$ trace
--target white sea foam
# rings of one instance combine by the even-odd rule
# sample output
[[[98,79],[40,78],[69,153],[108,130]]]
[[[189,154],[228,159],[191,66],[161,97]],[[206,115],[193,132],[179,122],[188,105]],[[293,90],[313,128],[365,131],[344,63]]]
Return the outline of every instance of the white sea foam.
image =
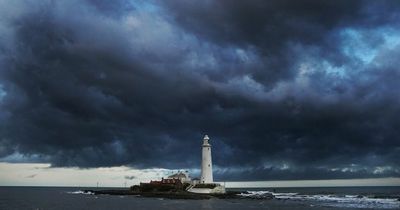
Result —
[[[275,198],[280,199],[285,199],[301,201],[307,201],[316,202],[313,204],[324,206],[340,207],[351,208],[360,208],[383,209],[395,209],[400,208],[400,201],[395,198],[371,198],[363,196],[357,195],[344,195],[346,196],[320,194],[314,195],[304,195],[296,193],[276,193],[268,191],[247,191],[249,192],[240,194],[241,196],[248,197],[261,198],[265,195],[273,194]]]
[[[79,190],[78,191],[66,192],[69,194],[81,194],[90,195],[94,195],[94,193],[93,192],[85,191],[87,192]]]
[[[273,194],[272,193],[268,191],[247,191],[247,193],[242,193],[238,195],[245,197],[257,198],[261,198],[270,197],[269,195]]]

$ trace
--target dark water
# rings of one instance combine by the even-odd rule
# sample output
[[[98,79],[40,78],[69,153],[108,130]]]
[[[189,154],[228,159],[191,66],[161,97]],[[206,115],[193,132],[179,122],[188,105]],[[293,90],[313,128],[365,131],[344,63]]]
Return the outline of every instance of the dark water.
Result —
[[[400,209],[400,187],[359,187],[345,188],[341,187],[333,188],[288,188],[266,189],[239,189],[249,191],[249,194],[243,194],[243,197],[254,197],[262,198],[262,195],[268,192],[273,192],[276,198],[272,200],[254,199],[221,199],[199,200],[174,200],[155,198],[146,198],[131,196],[88,195],[81,192],[81,188],[37,187],[0,187],[0,210],[25,209],[52,209],[56,210],[65,209],[96,209],[101,210],[105,209],[109,210],[116,209],[144,209],[148,210],[157,209],[188,209],[192,210],[199,209],[264,209],[297,210],[314,209],[318,210],[323,209]]]

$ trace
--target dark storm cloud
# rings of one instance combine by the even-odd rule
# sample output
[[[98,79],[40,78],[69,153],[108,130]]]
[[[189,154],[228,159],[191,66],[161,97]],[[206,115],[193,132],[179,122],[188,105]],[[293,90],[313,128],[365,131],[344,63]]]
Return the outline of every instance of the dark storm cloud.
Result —
[[[124,176],[124,178],[128,180],[132,180],[136,178],[136,176]]]
[[[252,46],[263,56],[260,61],[264,64],[261,69],[256,69],[251,72],[253,79],[267,87],[282,79],[292,78],[297,72],[292,69],[298,57],[303,57],[292,51],[293,44],[299,44],[311,46],[318,48],[322,45],[323,49],[318,49],[321,56],[336,65],[343,65],[349,59],[340,53],[340,41],[336,34],[337,30],[346,27],[367,28],[389,24],[398,24],[397,10],[399,5],[396,1],[388,1],[377,2],[369,1],[337,1],[327,2],[311,0],[298,1],[294,2],[289,0],[265,1],[260,0],[244,1],[231,1],[227,0],[217,1],[205,1],[201,3],[181,0],[164,2],[170,10],[175,19],[181,26],[203,38],[212,40],[221,45]],[[266,72],[264,66],[269,67]]]
[[[200,161],[199,145],[203,134],[207,133],[212,137],[217,178],[234,180],[247,179],[290,179],[376,177],[399,176],[400,144],[399,140],[400,110],[398,93],[400,74],[398,69],[400,57],[398,21],[399,4],[395,1],[338,1],[332,2],[310,1],[208,1],[195,3],[186,1],[151,2],[117,1],[111,5],[108,1],[16,1],[1,3],[0,82],[0,155],[4,161],[19,162],[51,162],[53,166],[71,166],[88,167],[126,165],[141,168],[159,167],[172,168],[197,168]]]

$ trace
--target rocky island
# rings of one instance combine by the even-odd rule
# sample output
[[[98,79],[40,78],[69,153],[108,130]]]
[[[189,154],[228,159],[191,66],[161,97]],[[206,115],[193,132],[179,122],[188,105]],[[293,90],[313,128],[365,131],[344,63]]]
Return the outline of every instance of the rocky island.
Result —
[[[87,190],[83,190],[84,193],[98,195],[102,194],[113,195],[129,195],[147,197],[155,197],[175,199],[200,199],[221,198],[251,198],[246,195],[247,192],[235,191],[226,191],[225,187],[218,183],[214,183],[213,179],[212,168],[211,147],[208,135],[205,135],[203,139],[202,151],[201,175],[200,179],[195,178],[191,179],[188,172],[179,172],[164,179],[152,181],[148,183],[141,183],[138,185],[134,185],[127,189],[119,189]],[[260,197],[250,197],[252,198],[265,199],[273,199],[273,194],[265,194]]]

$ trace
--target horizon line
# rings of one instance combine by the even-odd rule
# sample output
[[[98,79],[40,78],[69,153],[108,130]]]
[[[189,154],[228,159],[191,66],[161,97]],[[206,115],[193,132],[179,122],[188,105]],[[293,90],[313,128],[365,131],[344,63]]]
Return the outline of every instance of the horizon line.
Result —
[[[219,181],[215,183],[223,184],[228,188],[281,188],[302,187],[306,188],[308,187],[312,188],[313,187],[400,187],[400,177],[389,177],[385,178],[372,178],[350,179],[331,179],[301,180],[284,180],[262,181],[258,180],[252,181]],[[0,185],[0,187],[66,187],[75,188],[79,187],[98,188],[124,188],[121,186],[113,186],[107,185],[103,186],[83,185]]]

